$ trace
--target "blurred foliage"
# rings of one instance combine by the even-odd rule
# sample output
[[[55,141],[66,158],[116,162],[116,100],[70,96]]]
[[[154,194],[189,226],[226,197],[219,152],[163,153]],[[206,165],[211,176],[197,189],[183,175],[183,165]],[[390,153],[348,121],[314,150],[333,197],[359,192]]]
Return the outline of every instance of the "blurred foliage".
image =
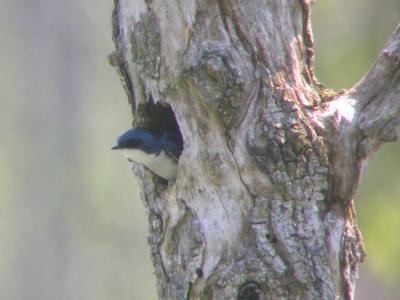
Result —
[[[315,39],[316,67],[316,71],[320,80],[326,84],[328,88],[339,89],[347,89],[354,85],[366,72],[371,65],[400,20],[400,1],[396,0],[374,1],[375,0],[329,1],[318,0],[313,7],[313,28]]]
[[[115,72],[107,63],[106,57],[114,48],[111,39],[111,21],[112,1],[100,0],[15,0],[11,1],[1,0],[0,31],[2,39],[0,50],[0,98],[2,110],[0,132],[0,179],[2,184],[0,195],[0,299],[43,300],[64,299],[82,300],[131,299],[156,299],[155,283],[146,239],[148,227],[143,205],[137,196],[137,190],[129,166],[121,155],[109,151],[117,135],[131,125],[131,116],[126,97]],[[335,1],[318,0],[314,6],[313,23],[316,46],[316,69],[318,78],[330,88],[338,89],[351,87],[367,70],[400,18],[400,4],[398,0],[375,1],[371,0]],[[380,150],[368,168],[357,197],[358,215],[369,255],[366,262],[369,270],[393,282],[399,281],[400,260],[396,257],[400,247],[396,232],[400,224],[399,182],[398,157],[400,145],[392,145]]]
[[[0,299],[37,300],[72,299],[76,300],[141,299],[156,299],[155,283],[147,241],[147,223],[143,205],[137,196],[137,189],[129,165],[121,155],[110,150],[118,134],[131,125],[131,115],[127,100],[117,75],[107,62],[107,56],[114,48],[111,38],[111,15],[113,1],[14,0],[1,2],[0,29],[2,40],[0,51],[1,84],[0,95],[2,118],[0,149],[0,178],[2,185],[0,194]]]
[[[367,168],[367,172],[362,181],[360,190],[357,196],[357,207],[359,223],[362,230],[366,247],[368,254],[366,263],[369,268],[393,284],[397,284],[400,277],[400,260],[398,255],[400,252],[400,240],[398,236],[397,228],[400,228],[400,186],[399,163],[400,143],[392,145],[385,145],[377,154]]]

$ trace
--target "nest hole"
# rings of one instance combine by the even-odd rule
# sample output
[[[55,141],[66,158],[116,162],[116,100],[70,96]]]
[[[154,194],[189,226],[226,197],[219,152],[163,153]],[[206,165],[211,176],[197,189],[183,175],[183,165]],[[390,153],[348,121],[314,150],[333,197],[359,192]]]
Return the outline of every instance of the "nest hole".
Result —
[[[172,108],[169,104],[163,103],[154,103],[152,98],[146,103],[139,105],[138,109],[135,113],[134,124],[132,125],[142,127],[159,129],[163,129],[176,134],[182,137],[178,123],[176,120],[174,112]]]

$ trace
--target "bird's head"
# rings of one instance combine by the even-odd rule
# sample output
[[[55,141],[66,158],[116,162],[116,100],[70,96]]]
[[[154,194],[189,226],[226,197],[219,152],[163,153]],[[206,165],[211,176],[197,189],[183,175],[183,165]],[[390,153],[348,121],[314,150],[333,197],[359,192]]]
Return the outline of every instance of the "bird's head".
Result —
[[[156,174],[165,179],[170,180],[176,177],[176,172],[178,159],[183,149],[183,143],[181,137],[162,130],[138,127],[129,129],[118,138],[117,143],[112,149],[114,150],[123,149],[125,155],[129,161],[140,163],[144,165]]]
[[[154,129],[138,127],[136,128],[131,128],[121,135],[119,137],[117,140],[117,144],[111,150],[126,149],[137,149],[149,154],[159,153],[161,149],[161,140],[163,135],[161,131]]]

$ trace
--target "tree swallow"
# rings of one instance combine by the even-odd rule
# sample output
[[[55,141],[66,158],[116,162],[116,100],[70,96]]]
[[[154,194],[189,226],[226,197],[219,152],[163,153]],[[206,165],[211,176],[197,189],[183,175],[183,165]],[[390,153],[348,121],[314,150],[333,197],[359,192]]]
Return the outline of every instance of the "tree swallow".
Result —
[[[112,149],[122,149],[126,158],[131,162],[136,162],[144,165],[154,173],[159,176],[169,181],[176,178],[178,160],[183,148],[182,136],[173,134],[164,130],[138,127],[129,129],[118,138],[117,143]]]

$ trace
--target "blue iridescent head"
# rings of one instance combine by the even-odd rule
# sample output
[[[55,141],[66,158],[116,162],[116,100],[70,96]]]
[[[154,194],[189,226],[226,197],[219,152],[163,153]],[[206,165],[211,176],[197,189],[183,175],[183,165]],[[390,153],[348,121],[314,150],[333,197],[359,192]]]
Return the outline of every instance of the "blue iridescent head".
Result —
[[[122,149],[126,157],[131,161],[140,163],[144,165],[156,174],[167,180],[173,180],[176,176],[177,163],[183,148],[182,136],[163,130],[139,127],[136,128],[131,128],[120,136],[117,141],[117,145],[112,148],[113,150]]]

